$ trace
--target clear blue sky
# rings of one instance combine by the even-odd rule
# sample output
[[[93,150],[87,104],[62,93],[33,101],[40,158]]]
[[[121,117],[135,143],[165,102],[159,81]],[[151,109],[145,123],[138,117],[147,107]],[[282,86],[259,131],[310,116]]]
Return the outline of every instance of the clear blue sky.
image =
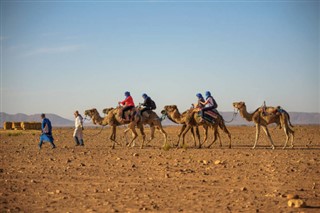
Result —
[[[319,21],[320,5],[319,1],[180,1],[44,1],[1,1],[1,111],[8,113],[20,113],[32,114],[44,112],[57,114],[72,119],[74,110],[82,112],[86,109],[95,107],[101,112],[104,107],[115,107],[118,101],[123,100],[125,91],[130,91],[136,103],[142,102],[141,94],[145,92],[156,101],[159,113],[164,105],[175,104],[183,111],[196,101],[196,93],[210,90],[218,102],[220,111],[232,111],[232,101],[245,101],[249,111],[253,111],[265,101],[270,105],[280,105],[289,111],[312,112],[320,112],[319,78]]]

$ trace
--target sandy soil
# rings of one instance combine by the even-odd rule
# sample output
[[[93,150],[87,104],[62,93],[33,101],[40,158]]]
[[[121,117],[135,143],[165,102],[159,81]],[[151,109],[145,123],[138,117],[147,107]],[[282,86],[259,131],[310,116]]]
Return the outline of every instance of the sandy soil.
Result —
[[[255,134],[255,127],[229,127],[228,128],[232,135],[232,148],[228,149],[227,136],[221,132],[223,143],[221,149],[217,142],[210,149],[204,148],[200,149],[194,148],[190,135],[186,136],[188,147],[166,150],[162,149],[163,137],[158,131],[155,138],[144,150],[137,147],[129,148],[117,145],[115,150],[110,149],[111,143],[107,140],[111,129],[85,129],[85,147],[74,147],[71,128],[54,129],[53,133],[56,141],[57,148],[52,150],[47,142],[39,153],[37,146],[39,135],[39,131],[0,131],[1,141],[0,145],[1,161],[0,173],[1,195],[0,204],[1,212],[144,212],[307,212],[320,212],[320,126],[295,126],[295,148],[282,150],[285,138],[282,130],[271,128],[271,133],[276,145],[276,150],[271,150],[266,136],[262,133],[256,149],[252,150]],[[288,207],[287,194],[297,195],[308,205],[304,208],[296,208]],[[170,143],[177,140],[178,127],[165,127]],[[126,139],[121,128],[118,132],[118,142],[124,144]],[[213,138],[210,130],[210,140]],[[148,128],[145,133],[150,134]]]

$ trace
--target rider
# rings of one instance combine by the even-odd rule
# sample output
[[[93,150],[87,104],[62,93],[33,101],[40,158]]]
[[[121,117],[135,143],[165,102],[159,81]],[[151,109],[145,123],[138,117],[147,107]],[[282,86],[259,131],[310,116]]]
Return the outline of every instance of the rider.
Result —
[[[201,93],[197,93],[196,95],[198,98],[198,102],[196,107],[201,109],[205,107],[205,105],[201,103],[203,102],[204,104],[205,101]]]
[[[141,105],[145,107],[140,111],[140,115],[142,116],[144,114],[142,113],[148,110],[152,110],[155,109],[155,104],[153,100],[145,93],[143,93],[142,96],[144,100],[144,101]],[[150,115],[148,114],[145,116],[147,117]]]
[[[206,111],[211,110],[215,110],[218,106],[215,100],[212,96],[210,92],[211,91],[206,91],[206,98],[205,102],[202,102],[200,101],[201,104],[205,105],[205,107],[201,109],[200,114],[202,118],[203,118],[205,110]]]
[[[124,119],[125,112],[135,107],[133,99],[131,95],[130,96],[130,92],[127,91],[124,93],[126,98],[124,99],[126,100],[120,101],[118,102],[119,106],[120,104],[124,106],[124,108],[122,110],[121,118]]]

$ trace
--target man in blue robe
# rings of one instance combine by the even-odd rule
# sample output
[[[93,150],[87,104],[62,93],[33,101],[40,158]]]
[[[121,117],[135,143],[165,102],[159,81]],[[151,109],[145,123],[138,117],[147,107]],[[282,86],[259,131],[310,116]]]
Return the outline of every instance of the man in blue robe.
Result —
[[[41,114],[42,121],[41,130],[42,128],[42,133],[40,137],[40,141],[38,145],[40,150],[42,145],[42,144],[45,140],[46,141],[50,142],[52,149],[56,148],[55,144],[54,143],[54,139],[52,135],[52,127],[51,123],[49,119],[45,117],[45,114]]]

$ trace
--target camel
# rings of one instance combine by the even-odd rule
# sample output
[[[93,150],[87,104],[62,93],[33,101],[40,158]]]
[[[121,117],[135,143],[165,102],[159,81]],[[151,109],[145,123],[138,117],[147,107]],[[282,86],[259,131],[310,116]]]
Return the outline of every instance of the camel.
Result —
[[[214,124],[207,121],[203,120],[199,117],[197,112],[192,109],[182,114],[181,115],[176,105],[168,105],[166,106],[165,106],[163,111],[164,111],[170,120],[174,121],[173,122],[186,125],[185,129],[183,130],[184,126],[180,131],[180,134],[182,130],[183,145],[184,143],[184,139],[185,135],[192,127],[197,126],[203,126],[205,130],[205,138],[203,144],[206,142],[207,138],[207,130],[206,130],[209,126],[213,128],[214,133],[214,137],[212,142],[213,143],[209,144],[208,149],[216,140],[218,136],[220,141],[220,146],[222,146],[219,133],[218,132],[218,126],[228,135],[229,139],[229,148],[231,148],[231,135],[230,133],[225,126],[223,118],[220,116],[218,116],[215,123]],[[179,140],[178,142],[177,146],[178,144],[179,146]],[[198,146],[201,147],[201,144]],[[180,136],[179,139],[180,141]]]
[[[165,141],[163,146],[167,146],[167,134],[163,128],[161,123],[161,119],[158,116],[154,111],[149,110],[144,112],[142,116],[139,116],[139,113],[136,114],[135,119],[130,123],[134,128],[134,126],[138,126],[140,130],[141,133],[143,133],[143,141],[141,145],[141,148],[143,148],[145,139],[145,137],[143,129],[143,125],[148,125],[150,126],[151,134],[150,139],[147,141],[149,142],[154,139],[154,135],[155,129],[159,130],[163,135]],[[107,109],[103,109],[103,112],[108,115],[106,116],[110,116],[115,120],[117,120],[119,111],[117,107],[116,109],[110,108],[105,108]],[[132,141],[127,145],[130,146],[134,141],[135,140],[130,140]],[[126,132],[132,128],[130,128],[126,130],[124,131]]]
[[[93,124],[96,124],[104,126],[109,125],[112,127],[112,132],[109,138],[113,143],[112,148],[113,149],[115,148],[116,138],[116,127],[122,125],[128,124],[128,129],[131,130],[133,138],[132,139],[130,143],[130,144],[136,139],[138,135],[135,129],[136,123],[128,121],[125,121],[121,120],[119,116],[114,116],[113,111],[114,111],[113,107],[112,109],[110,108],[107,115],[103,118],[100,115],[98,111],[94,108],[89,110],[85,110],[85,116],[89,116],[92,120]],[[144,143],[145,137],[144,131],[142,125],[137,125],[142,135],[143,141]]]
[[[174,108],[174,107],[169,106],[165,106],[163,111],[162,109],[161,113],[166,117],[168,117],[168,119],[177,124],[182,124],[182,126],[178,134],[178,141],[176,146],[178,146],[180,142],[181,137],[182,135],[183,140],[182,144],[184,145],[184,139],[187,132],[188,131],[185,132],[187,125],[188,124],[185,124],[190,122],[190,118],[189,113],[192,111],[188,110],[187,110],[180,115],[179,111],[177,110],[175,114],[171,114],[168,112],[173,112]],[[204,141],[201,145],[200,138],[199,129],[197,125],[194,126],[196,126],[196,130],[197,138],[199,142],[199,148],[201,148],[202,144],[203,144],[207,141],[207,137],[208,125],[205,124],[205,123],[201,126],[203,126],[205,136]],[[194,142],[194,146],[196,147],[197,145],[193,128],[191,128],[192,137]]]
[[[265,107],[265,110],[261,107],[256,109],[253,113],[248,113],[244,102],[234,102],[232,106],[238,110],[239,110],[241,116],[245,119],[250,122],[252,121],[255,123],[256,127],[256,136],[254,146],[251,148],[255,149],[258,139],[259,139],[260,129],[261,126],[269,139],[271,146],[272,149],[275,149],[274,143],[268,130],[267,125],[274,123],[275,123],[281,127],[279,128],[283,127],[286,135],[286,141],[284,146],[283,149],[285,149],[287,145],[288,141],[291,135],[291,146],[293,149],[294,132],[295,131],[289,127],[293,127],[291,124],[289,115],[286,111],[281,109],[280,107]]]

